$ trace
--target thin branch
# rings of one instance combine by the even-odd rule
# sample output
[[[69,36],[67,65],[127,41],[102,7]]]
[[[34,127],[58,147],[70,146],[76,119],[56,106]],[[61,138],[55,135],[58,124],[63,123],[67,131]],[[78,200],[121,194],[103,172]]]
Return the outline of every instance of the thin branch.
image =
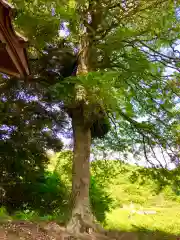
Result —
[[[163,168],[164,168],[164,167],[158,159],[155,152],[154,151],[154,150],[150,142],[150,140],[148,137],[148,142],[154,157],[159,164],[160,167]]]
[[[173,60],[178,60],[176,59],[180,60],[178,58],[174,57],[168,56],[154,49],[142,41],[140,40],[137,41],[140,42],[142,45],[150,50],[155,53],[159,55],[157,56],[161,56],[165,58]]]

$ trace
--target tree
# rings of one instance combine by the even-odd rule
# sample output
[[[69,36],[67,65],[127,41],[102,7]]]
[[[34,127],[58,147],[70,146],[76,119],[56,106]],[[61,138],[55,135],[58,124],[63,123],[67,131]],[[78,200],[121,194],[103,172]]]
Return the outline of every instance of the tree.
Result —
[[[6,206],[8,211],[12,212],[18,209],[22,208],[26,205],[36,208],[40,207],[39,200],[44,197],[40,196],[33,198],[37,195],[33,193],[38,191],[38,185],[48,184],[46,169],[49,160],[46,153],[46,149],[52,149],[55,151],[60,151],[63,147],[62,142],[58,139],[53,130],[49,131],[46,130],[47,127],[54,126],[60,128],[65,125],[64,115],[59,112],[52,111],[47,109],[47,103],[43,105],[41,101],[41,96],[37,93],[36,89],[31,88],[29,89],[22,81],[22,83],[15,79],[11,79],[3,78],[1,81],[1,90],[3,91],[0,95],[1,102],[0,107],[1,112],[0,127],[0,161],[1,163],[0,176],[1,193],[0,206]]]
[[[74,141],[73,174],[72,182],[73,202],[72,215],[67,228],[79,232],[92,228],[93,217],[91,213],[89,201],[89,183],[90,175],[89,166],[92,126],[97,120],[107,118],[117,126],[121,136],[121,141],[127,144],[123,144],[128,149],[128,142],[141,145],[147,158],[147,152],[157,145],[165,149],[174,149],[177,144],[177,135],[172,132],[176,130],[178,112],[175,108],[175,100],[179,93],[178,83],[179,79],[179,74],[163,74],[168,66],[177,70],[178,60],[176,46],[179,35],[178,18],[175,12],[178,2],[174,3],[168,0],[164,1],[157,0],[149,1],[144,0],[138,1],[100,1],[96,0],[90,1],[70,1],[66,2],[56,1],[38,1],[34,3],[27,1],[18,1],[17,5],[18,11],[16,24],[19,24],[31,41],[30,55],[37,59],[41,58],[46,66],[45,71],[34,74],[35,82],[46,82],[47,86],[53,85],[53,89],[50,95],[59,100],[63,105],[62,109],[67,112],[72,120],[73,136]],[[65,47],[73,47],[72,52],[78,49],[78,61],[72,61],[73,55],[67,61],[67,52],[58,45],[59,38],[58,34],[59,20],[61,24],[66,21],[69,23],[69,35],[66,40]],[[77,69],[77,76],[63,79],[62,69],[67,63],[72,70]],[[52,51],[43,48],[47,43],[55,46]],[[146,117],[144,121],[139,122],[138,117]],[[44,53],[49,59],[41,57]],[[166,47],[167,51],[162,50]]]

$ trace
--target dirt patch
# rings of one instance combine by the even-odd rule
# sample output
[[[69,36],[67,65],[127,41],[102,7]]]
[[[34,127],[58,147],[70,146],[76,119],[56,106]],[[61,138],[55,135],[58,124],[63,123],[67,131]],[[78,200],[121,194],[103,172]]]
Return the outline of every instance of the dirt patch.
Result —
[[[63,235],[63,232],[58,224],[54,223],[37,223],[22,221],[10,221],[8,222],[0,225],[0,240],[19,240],[17,239],[24,240],[57,240],[61,239],[61,231]]]

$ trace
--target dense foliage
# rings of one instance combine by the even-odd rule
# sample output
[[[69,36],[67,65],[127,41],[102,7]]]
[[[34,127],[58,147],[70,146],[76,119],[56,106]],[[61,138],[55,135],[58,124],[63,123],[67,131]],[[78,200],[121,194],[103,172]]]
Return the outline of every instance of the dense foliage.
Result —
[[[104,148],[113,149],[120,151],[130,151],[135,155],[143,152],[148,162],[150,155],[154,155],[153,150],[155,146],[165,152],[175,161],[178,157],[179,128],[178,120],[179,108],[175,108],[178,102],[179,90],[178,60],[179,56],[178,46],[179,28],[178,1],[174,4],[170,1],[143,1],[137,2],[128,1],[124,3],[102,1],[98,6],[95,0],[91,3],[85,0],[81,3],[74,1],[69,1],[65,4],[60,1],[37,1],[36,4],[28,1],[22,1],[14,2],[17,8],[17,15],[16,24],[23,30],[25,35],[31,39],[29,52],[30,56],[35,62],[34,67],[39,65],[35,63],[40,57],[40,68],[44,71],[38,71],[40,77],[51,85],[56,82],[50,97],[63,101],[65,106],[74,105],[75,96],[74,85],[79,85],[85,89],[86,100],[91,103],[91,108],[95,109],[98,104],[104,109],[107,115],[101,126],[105,134],[109,131],[108,120],[113,126],[112,130],[108,137]],[[85,76],[80,76],[62,81],[62,77],[69,77],[77,64],[77,55],[73,52],[82,51],[81,42],[84,37],[84,26],[87,30],[88,37],[90,47],[89,51],[90,57],[89,61],[91,72]],[[65,45],[65,53],[62,38],[58,34],[59,28],[67,33],[63,41]],[[94,130],[98,128],[98,123],[92,129],[92,135],[101,137],[101,129],[94,134]],[[42,57],[42,50],[45,46],[47,52]],[[84,93],[80,91],[78,98],[82,98]],[[46,42],[51,46],[47,51]],[[86,21],[88,10],[90,19]],[[40,13],[35,12],[42,6]],[[84,111],[88,116],[89,108]]]
[[[0,107],[1,111],[0,128],[0,163],[1,161],[0,175],[1,193],[0,204],[6,206],[10,212],[27,204],[33,206],[35,199],[31,191],[33,188],[37,188],[38,183],[47,181],[45,170],[49,162],[46,152],[48,148],[58,151],[62,149],[62,143],[53,131],[46,131],[47,126],[52,126],[53,122],[58,122],[59,130],[65,123],[63,113],[47,110],[46,103],[43,104],[35,89],[29,88],[24,84],[19,82],[14,79],[13,80],[5,79],[9,86],[7,91],[3,90],[0,97],[1,101]],[[39,192],[39,198],[43,198]]]

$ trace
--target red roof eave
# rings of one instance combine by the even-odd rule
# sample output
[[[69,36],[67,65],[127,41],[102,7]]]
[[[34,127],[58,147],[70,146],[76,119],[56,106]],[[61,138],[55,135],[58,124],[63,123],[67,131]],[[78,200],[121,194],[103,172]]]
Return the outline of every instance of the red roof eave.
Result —
[[[0,40],[3,41],[6,45],[6,49],[7,53],[12,60],[12,61],[14,65],[17,70],[16,72],[12,73],[9,72],[10,75],[19,75],[19,77],[24,77],[29,75],[30,73],[27,56],[26,48],[28,41],[28,40],[15,31],[12,24],[12,20],[14,11],[14,7],[6,1],[4,0],[0,0],[1,10],[1,14],[2,14],[0,22]],[[0,67],[0,72],[1,70],[1,65]]]

